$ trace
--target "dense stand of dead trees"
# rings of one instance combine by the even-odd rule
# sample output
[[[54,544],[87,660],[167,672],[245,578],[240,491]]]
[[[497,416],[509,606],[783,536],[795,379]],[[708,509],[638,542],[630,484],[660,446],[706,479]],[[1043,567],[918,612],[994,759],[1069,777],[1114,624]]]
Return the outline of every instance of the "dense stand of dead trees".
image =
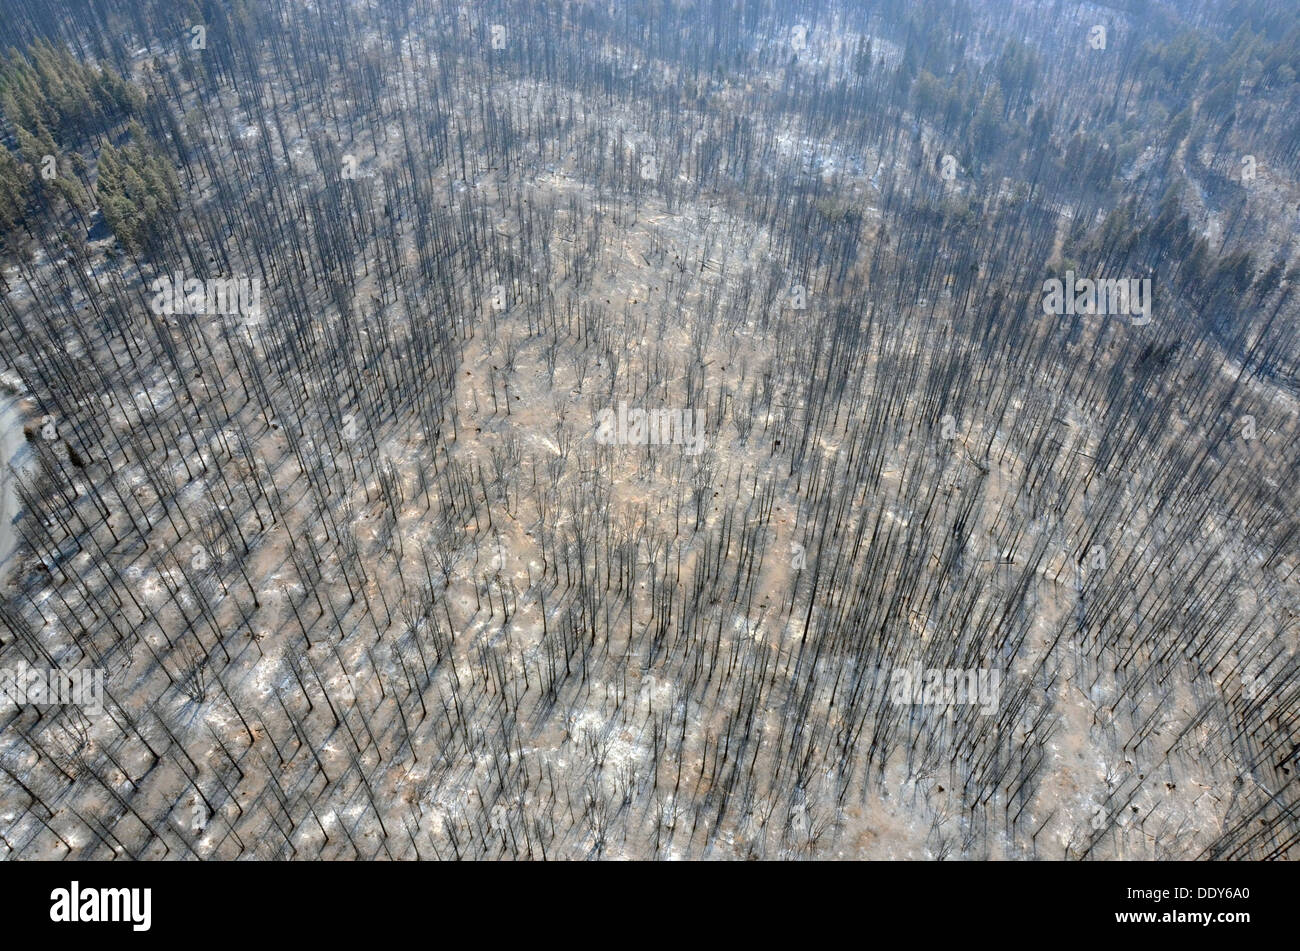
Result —
[[[210,5],[206,50],[150,5],[98,14],[149,39],[147,56],[31,2],[17,4],[23,29],[71,37],[147,90],[149,134],[172,150],[193,212],[135,261],[43,233],[7,275],[1,338],[53,438],[38,434],[21,480],[23,563],[0,608],[0,662],[109,670],[103,715],[25,705],[0,711],[0,792],[14,817],[0,828],[5,854],[85,857],[518,858],[716,855],[819,856],[880,828],[934,856],[1282,857],[1300,838],[1296,314],[1286,256],[1255,266],[1234,256],[1268,221],[1255,204],[1227,202],[1237,244],[1206,250],[1172,182],[1225,168],[1247,146],[1296,173],[1296,144],[1207,110],[1173,136],[1152,124],[1152,161],[1120,169],[1097,138],[1072,138],[1154,87],[1152,54],[1130,39],[1027,70],[1014,48],[981,73],[971,117],[949,116],[917,92],[918,70],[961,57],[894,5],[800,14],[759,2],[647,19],[594,5]],[[1078,272],[1157,276],[1154,322],[1043,315],[1038,291],[1068,261]],[[703,409],[708,447],[596,445],[592,420],[617,402]],[[242,273],[263,282],[263,314],[153,315],[148,282],[173,272],[204,280]],[[1006,672],[996,709],[899,704],[889,672],[912,667]],[[1003,23],[969,10],[958,33],[1000,50],[1012,34],[1046,43],[1068,28],[1050,17]],[[1082,801],[1061,788],[1081,749],[1106,763],[1103,779],[1079,773]],[[977,126],[981,116],[1024,131],[1018,151]],[[935,163],[951,150],[962,173],[947,179]],[[982,109],[996,80],[1004,114]]]

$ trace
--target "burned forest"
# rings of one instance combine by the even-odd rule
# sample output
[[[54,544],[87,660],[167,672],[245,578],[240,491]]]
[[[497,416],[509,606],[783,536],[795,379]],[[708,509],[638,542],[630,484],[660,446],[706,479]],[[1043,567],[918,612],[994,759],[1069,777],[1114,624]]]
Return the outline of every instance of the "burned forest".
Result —
[[[1300,833],[1300,10],[1288,0],[649,0],[62,0],[4,0],[0,24],[0,859],[694,859],[1257,860],[1296,857]]]

